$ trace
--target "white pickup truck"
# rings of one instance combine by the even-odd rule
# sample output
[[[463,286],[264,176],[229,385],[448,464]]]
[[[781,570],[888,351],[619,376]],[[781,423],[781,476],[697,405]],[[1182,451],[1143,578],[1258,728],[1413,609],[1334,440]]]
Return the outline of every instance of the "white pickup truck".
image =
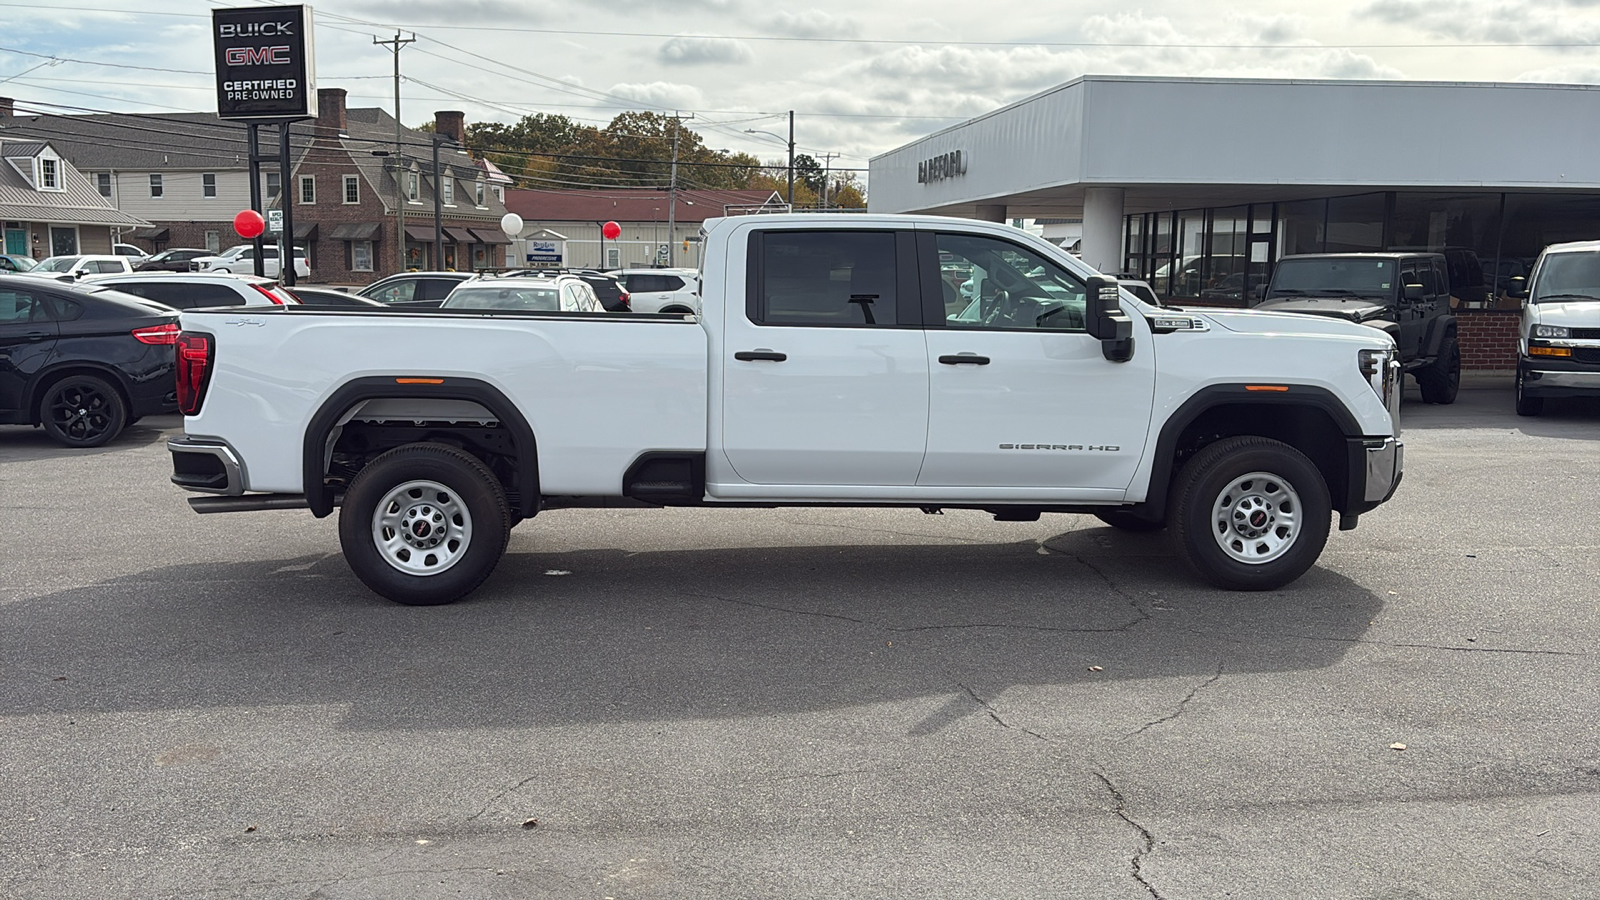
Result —
[[[1148,306],[1053,245],[1004,225],[937,217],[801,214],[728,218],[706,222],[700,315],[437,311],[407,313],[302,307],[182,312],[178,380],[187,433],[169,442],[178,486],[216,495],[189,500],[198,512],[307,508],[318,518],[340,508],[340,540],[351,569],[378,594],[412,606],[450,602],[474,590],[494,569],[514,524],[550,508],[627,505],[720,507],[875,506],[981,509],[1004,521],[1036,521],[1041,513],[1093,514],[1117,528],[1170,531],[1179,553],[1209,582],[1231,589],[1274,589],[1302,575],[1321,554],[1335,511],[1344,530],[1391,496],[1400,479],[1399,369],[1392,340],[1381,331],[1324,317]]]

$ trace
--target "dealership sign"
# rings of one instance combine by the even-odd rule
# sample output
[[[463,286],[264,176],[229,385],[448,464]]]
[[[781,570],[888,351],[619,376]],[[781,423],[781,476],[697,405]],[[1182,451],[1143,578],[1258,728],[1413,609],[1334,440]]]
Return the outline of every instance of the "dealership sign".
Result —
[[[276,119],[313,117],[317,116],[312,28],[312,8],[308,6],[276,6],[249,8],[217,9],[212,12],[219,117],[223,119]]]
[[[966,174],[968,161],[961,150],[957,150],[938,155],[918,163],[918,183],[927,184],[941,181]]]
[[[532,263],[561,265],[563,256],[561,243],[554,241],[528,240],[526,244],[526,261]]]

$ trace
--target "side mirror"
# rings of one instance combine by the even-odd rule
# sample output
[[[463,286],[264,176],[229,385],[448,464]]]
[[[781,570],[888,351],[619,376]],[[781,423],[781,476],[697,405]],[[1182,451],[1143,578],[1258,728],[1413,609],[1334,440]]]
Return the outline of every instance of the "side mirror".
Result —
[[[1528,295],[1526,280],[1523,276],[1515,276],[1509,279],[1506,294],[1509,297],[1515,299],[1526,299]]]
[[[1088,333],[1101,341],[1104,356],[1108,361],[1123,362],[1131,359],[1133,353],[1132,320],[1122,310],[1120,303],[1120,290],[1116,279],[1104,276],[1094,276],[1086,280],[1086,296],[1085,323]]]
[[[1421,301],[1424,297],[1425,287],[1420,284],[1404,284],[1402,298],[1408,302],[1416,302]]]

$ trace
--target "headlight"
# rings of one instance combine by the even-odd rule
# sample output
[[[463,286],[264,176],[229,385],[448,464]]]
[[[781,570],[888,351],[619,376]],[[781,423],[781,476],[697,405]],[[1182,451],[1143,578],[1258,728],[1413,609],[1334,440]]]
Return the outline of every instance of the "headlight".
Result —
[[[1372,349],[1358,351],[1358,368],[1385,407],[1391,411],[1391,415],[1396,419],[1396,433],[1398,433],[1398,421],[1397,417],[1401,386],[1401,371],[1397,358],[1397,351],[1393,349],[1371,350]]]
[[[1534,326],[1532,335],[1534,338],[1551,339],[1563,339],[1571,337],[1569,327],[1538,324]]]

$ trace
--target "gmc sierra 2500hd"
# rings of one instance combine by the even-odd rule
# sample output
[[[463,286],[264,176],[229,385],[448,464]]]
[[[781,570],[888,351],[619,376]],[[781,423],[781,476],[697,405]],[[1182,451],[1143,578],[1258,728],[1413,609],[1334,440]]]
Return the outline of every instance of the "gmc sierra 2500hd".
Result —
[[[1004,225],[936,217],[802,214],[713,219],[705,225],[700,315],[442,311],[406,313],[301,307],[183,312],[177,359],[186,434],[169,442],[177,485],[218,496],[191,498],[197,512],[307,508],[318,518],[340,508],[340,541],[351,568],[374,591],[402,604],[446,604],[474,590],[494,569],[514,524],[550,508],[627,504],[659,506],[885,506],[984,509],[1002,520],[1033,521],[1046,512],[1093,514],[1119,529],[1169,529],[1179,552],[1203,578],[1228,589],[1273,589],[1301,576],[1319,557],[1336,511],[1343,529],[1391,496],[1401,477],[1403,449],[1398,439],[1399,369],[1393,339],[1378,330],[1325,317],[1150,307],[1051,244]]]

